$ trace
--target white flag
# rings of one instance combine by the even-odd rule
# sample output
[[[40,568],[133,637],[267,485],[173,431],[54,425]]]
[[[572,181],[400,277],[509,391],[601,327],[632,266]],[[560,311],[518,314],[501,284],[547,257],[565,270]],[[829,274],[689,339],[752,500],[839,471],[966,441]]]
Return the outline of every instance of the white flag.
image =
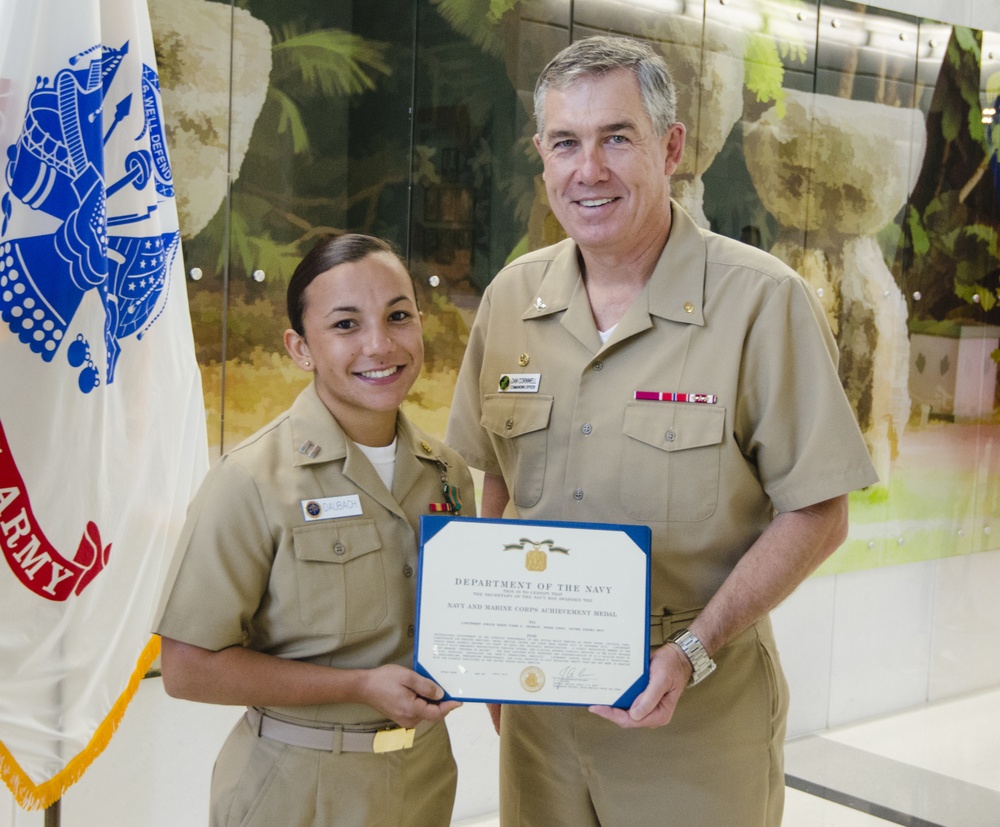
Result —
[[[207,467],[204,410],[185,291],[177,216],[146,0],[4,0],[0,7],[0,417],[0,773],[22,807],[47,806],[78,778],[106,744],[158,649],[149,631],[165,561],[170,557],[188,502]]]

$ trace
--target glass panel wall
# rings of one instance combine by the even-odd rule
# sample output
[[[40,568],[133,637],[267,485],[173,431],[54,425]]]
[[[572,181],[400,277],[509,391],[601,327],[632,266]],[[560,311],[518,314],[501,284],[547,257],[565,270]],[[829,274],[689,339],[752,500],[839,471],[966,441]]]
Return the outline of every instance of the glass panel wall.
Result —
[[[880,486],[855,494],[852,536],[839,558],[827,565],[863,566],[888,562],[913,549],[897,506],[909,496],[888,494],[906,482],[900,463],[900,441],[910,418],[907,314],[905,300],[887,265],[896,253],[907,201],[924,148],[924,120],[914,107],[919,24],[914,18],[846,3],[823,3],[818,10],[813,128],[818,144],[813,173],[816,213],[806,233],[806,258],[824,261],[828,284],[820,285],[842,353],[841,376],[880,475]]]
[[[849,3],[790,0],[396,0],[375,4],[349,0],[151,0],[158,42],[188,266],[203,273],[188,285],[215,449],[229,448],[287,406],[308,378],[296,371],[281,346],[286,281],[297,260],[323,232],[350,230],[380,234],[395,243],[412,268],[425,317],[426,368],[407,406],[420,425],[441,435],[469,327],[484,288],[508,259],[564,237],[548,206],[533,138],[532,89],[541,66],[569,41],[604,31],[647,39],[663,55],[678,81],[678,114],[689,130],[685,158],[672,183],[675,199],[703,226],[771,251],[800,272],[820,295],[841,350],[841,375],[881,475],[881,484],[852,496],[852,536],[822,571],[832,572],[995,548],[989,524],[1000,498],[996,367],[1000,343],[1000,260],[997,252],[1000,129],[993,126],[1000,90],[1000,36]]]
[[[231,447],[286,408],[309,379],[284,354],[285,290],[294,266],[321,235],[350,230],[383,235],[405,254],[409,243],[411,116],[416,12],[409,0],[388,0],[382,3],[254,0],[236,3],[201,0],[152,0],[151,7],[160,19],[190,19],[183,36],[158,38],[161,62],[178,64],[178,73],[167,76],[167,86],[189,91],[178,95],[171,140],[180,201],[192,204],[184,233],[186,265],[200,276],[189,281],[189,294],[208,411],[209,439],[215,454]],[[220,114],[205,105],[219,96],[226,101]],[[207,20],[218,21],[211,32],[199,32]],[[202,163],[188,167],[189,156],[197,156]]]

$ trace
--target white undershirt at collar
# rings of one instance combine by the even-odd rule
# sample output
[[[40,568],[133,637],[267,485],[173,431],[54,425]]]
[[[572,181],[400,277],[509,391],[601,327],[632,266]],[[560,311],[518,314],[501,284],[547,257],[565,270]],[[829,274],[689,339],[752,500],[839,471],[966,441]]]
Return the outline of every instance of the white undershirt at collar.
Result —
[[[358,444],[358,447],[371,463],[388,490],[391,492],[394,477],[395,459],[397,441],[395,438],[389,446],[369,446]]]

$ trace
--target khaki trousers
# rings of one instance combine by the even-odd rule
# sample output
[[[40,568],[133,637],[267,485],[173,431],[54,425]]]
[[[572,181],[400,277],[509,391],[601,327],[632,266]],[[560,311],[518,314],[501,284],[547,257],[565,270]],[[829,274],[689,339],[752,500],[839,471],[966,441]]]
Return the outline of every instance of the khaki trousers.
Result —
[[[447,827],[450,823],[455,795],[457,773],[445,724],[438,723],[417,735],[412,748],[388,753],[336,753],[289,745],[257,735],[243,717],[230,734],[217,759],[213,773],[210,806],[210,827],[383,827]]]
[[[765,617],[717,653],[718,669],[702,683],[683,692],[670,725],[654,730],[624,730],[579,707],[506,705],[501,718],[500,813],[502,827],[780,827],[784,797],[783,748],[789,693],[777,656],[770,620]]]

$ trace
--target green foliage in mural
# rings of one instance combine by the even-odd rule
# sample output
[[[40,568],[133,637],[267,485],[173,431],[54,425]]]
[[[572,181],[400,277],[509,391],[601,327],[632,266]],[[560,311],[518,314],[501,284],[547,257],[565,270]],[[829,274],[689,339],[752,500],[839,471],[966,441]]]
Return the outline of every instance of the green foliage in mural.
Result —
[[[282,28],[274,43],[273,54],[275,60],[274,85],[281,86],[293,75],[294,85],[302,84],[311,91],[332,97],[355,94],[376,88],[378,74],[385,75],[391,74],[391,69],[384,56],[389,44],[367,40],[356,34],[337,29],[300,32],[298,26],[288,25]]]
[[[243,165],[240,184],[232,189],[227,227],[224,206],[195,243],[214,248],[217,266],[221,272],[227,263],[232,273],[243,275],[259,269],[267,273],[271,288],[282,290],[296,263],[318,236],[347,229],[329,222],[332,216],[344,215],[353,203],[378,195],[364,186],[362,196],[347,197],[347,160],[343,152],[329,152],[326,123],[316,116],[316,102],[321,100],[329,112],[336,113],[330,104],[375,89],[381,79],[393,74],[387,59],[388,43],[365,39],[357,34],[334,28],[303,31],[303,24],[291,22],[272,27],[272,70],[265,102]],[[390,157],[360,160],[352,174],[362,180],[367,167],[372,184],[405,180],[408,171],[396,152]],[[289,191],[287,175],[292,174],[292,156],[296,168],[310,170],[304,177],[306,184]],[[323,193],[308,191],[322,181]]]
[[[798,31],[782,25],[781,20],[770,13],[762,6],[762,27],[760,31],[749,33],[744,58],[744,84],[759,103],[774,102],[776,113],[780,118],[785,116],[785,95],[783,87],[785,61],[804,63],[807,57],[806,45]]]
[[[757,101],[763,103],[774,101],[779,116],[784,117],[784,95],[783,86],[784,68],[779,53],[777,45],[773,39],[761,33],[752,33],[749,37],[745,54],[745,84],[750,91],[754,93]]]
[[[291,134],[293,153],[304,154],[310,151],[309,131],[303,119],[299,103],[293,94],[305,90],[316,96],[343,97],[376,89],[378,77],[392,74],[384,54],[390,44],[368,40],[353,33],[337,29],[301,31],[301,24],[287,24],[280,27],[274,38],[272,53],[274,64],[271,81],[267,93],[268,103],[279,108],[278,131],[282,134]]]
[[[497,32],[497,26],[505,14],[518,6],[522,0],[432,0],[441,16],[459,33],[466,37],[485,52],[498,57],[502,54],[504,42]]]
[[[1000,254],[996,219],[1000,202],[993,176],[986,176],[1000,144],[1000,130],[983,123],[983,104],[980,98],[981,32],[954,26],[927,118],[928,137],[926,157],[936,160],[924,166],[906,211],[901,249],[896,261],[897,273],[908,299],[919,294],[920,302],[911,302],[912,319],[953,319],[995,323],[1000,313]],[[988,95],[1000,95],[1000,77],[988,81]]]
[[[513,9],[519,4],[520,0],[490,0],[490,8],[488,14],[489,19],[494,22],[498,22],[506,12]]]
[[[322,150],[314,153],[314,141],[310,133],[317,121],[307,118],[302,108],[314,99],[329,101],[360,94],[375,89],[380,78],[392,74],[386,59],[387,43],[372,41],[340,29],[325,29],[302,32],[298,24],[285,24],[275,34],[272,52],[274,63],[265,111],[260,118],[277,122],[277,132],[290,138],[292,152],[297,155],[322,154]],[[304,250],[320,235],[345,229],[315,219],[313,208],[331,207],[335,198],[321,198],[310,204],[308,199],[293,198],[290,205],[285,181],[277,181],[275,192],[234,190],[230,248],[236,264],[246,272],[253,266],[281,276],[288,276]],[[344,179],[347,159],[335,156],[319,159],[328,183]],[[268,156],[273,145],[261,143],[250,148]],[[256,186],[260,187],[266,178],[256,177]]]

